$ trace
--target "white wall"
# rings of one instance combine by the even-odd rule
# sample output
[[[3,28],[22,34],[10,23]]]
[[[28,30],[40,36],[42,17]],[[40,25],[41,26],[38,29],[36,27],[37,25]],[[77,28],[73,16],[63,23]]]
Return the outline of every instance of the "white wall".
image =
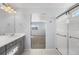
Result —
[[[13,33],[14,31],[14,24],[13,19],[14,19],[13,15],[3,12],[5,11],[0,10],[0,34],[2,34]]]
[[[22,9],[18,10],[18,11],[15,17],[16,23],[16,33],[25,33],[26,34],[25,47],[26,49],[30,49],[31,47],[30,32],[30,13],[25,10],[27,9]]]
[[[40,20],[40,14],[38,13],[32,13],[32,19],[31,17],[32,22],[35,22]]]
[[[47,49],[51,49],[55,48],[55,31],[56,33],[55,29],[56,31],[55,26],[56,26],[55,23],[55,19],[49,19],[46,23],[46,47]]]

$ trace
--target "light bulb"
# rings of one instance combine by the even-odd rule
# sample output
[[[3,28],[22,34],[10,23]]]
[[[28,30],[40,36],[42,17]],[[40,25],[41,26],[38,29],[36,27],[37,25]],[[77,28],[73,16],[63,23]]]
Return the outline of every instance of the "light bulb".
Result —
[[[1,6],[1,9],[5,9],[6,7],[5,6]]]
[[[5,8],[1,6],[1,9],[3,9]]]
[[[12,13],[12,11],[8,11],[8,13]]]
[[[16,13],[16,11],[13,12]]]
[[[11,11],[14,11],[14,9],[11,9]]]
[[[10,10],[6,7],[4,7],[4,11],[8,12]]]
[[[11,7],[8,6],[7,9],[10,10],[11,10]]]

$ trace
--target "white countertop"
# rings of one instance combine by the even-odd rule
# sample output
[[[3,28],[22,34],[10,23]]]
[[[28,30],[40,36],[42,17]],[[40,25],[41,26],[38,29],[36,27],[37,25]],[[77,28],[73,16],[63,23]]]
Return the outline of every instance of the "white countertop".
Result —
[[[8,44],[8,43],[12,42],[25,35],[26,34],[19,33],[14,34],[13,36],[9,35],[1,35],[0,38],[0,47],[1,47]]]

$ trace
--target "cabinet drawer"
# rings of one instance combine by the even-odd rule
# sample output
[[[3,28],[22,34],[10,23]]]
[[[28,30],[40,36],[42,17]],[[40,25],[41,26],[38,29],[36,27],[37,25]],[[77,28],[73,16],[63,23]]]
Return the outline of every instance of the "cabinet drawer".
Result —
[[[5,45],[4,47],[0,47],[0,55],[4,55],[5,53]]]

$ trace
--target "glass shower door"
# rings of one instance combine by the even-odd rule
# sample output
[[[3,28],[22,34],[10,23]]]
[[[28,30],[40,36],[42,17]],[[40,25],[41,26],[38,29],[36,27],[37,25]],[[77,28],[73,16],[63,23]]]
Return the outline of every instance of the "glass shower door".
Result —
[[[72,17],[70,18],[69,29],[69,36],[70,34],[69,39],[69,55],[79,55],[79,16],[74,16],[76,17]]]
[[[61,54],[66,55],[67,55],[67,15],[62,16],[59,20],[58,18],[56,21],[56,36],[57,44],[57,48]],[[64,18],[63,19],[63,17],[64,17]]]

